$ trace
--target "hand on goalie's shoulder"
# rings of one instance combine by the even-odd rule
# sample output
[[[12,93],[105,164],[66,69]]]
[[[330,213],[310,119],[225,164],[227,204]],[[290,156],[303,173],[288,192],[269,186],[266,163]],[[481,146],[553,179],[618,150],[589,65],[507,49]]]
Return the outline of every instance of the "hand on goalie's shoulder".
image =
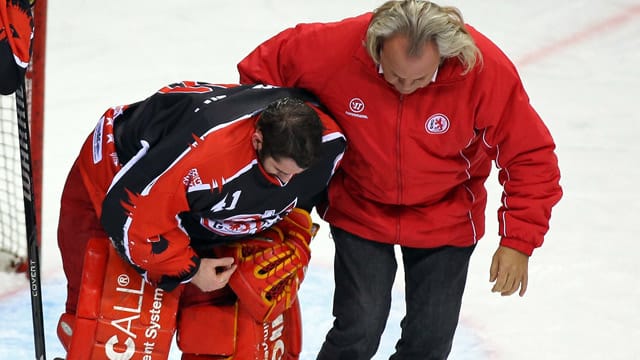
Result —
[[[200,264],[199,268],[195,275],[191,278],[191,283],[204,292],[214,291],[222,288],[227,285],[229,279],[236,269],[238,264],[234,264],[234,259],[230,257],[224,257],[222,258],[202,258]]]

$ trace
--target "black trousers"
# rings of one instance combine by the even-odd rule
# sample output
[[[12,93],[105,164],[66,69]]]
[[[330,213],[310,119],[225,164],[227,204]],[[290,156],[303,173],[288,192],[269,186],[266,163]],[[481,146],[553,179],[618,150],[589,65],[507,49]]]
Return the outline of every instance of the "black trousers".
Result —
[[[332,226],[331,230],[335,244],[334,270],[335,274],[335,290],[333,302],[333,314],[335,318],[332,329],[328,333],[317,358],[319,360],[360,360],[371,359],[377,351],[390,311],[392,287],[397,269],[393,245],[366,240]],[[401,323],[401,336],[396,345],[396,352],[391,356],[390,360],[427,360],[446,359],[450,353],[457,324],[466,280],[470,257],[476,245],[467,248],[447,247],[424,249],[401,247],[405,274],[405,291],[406,313]]]

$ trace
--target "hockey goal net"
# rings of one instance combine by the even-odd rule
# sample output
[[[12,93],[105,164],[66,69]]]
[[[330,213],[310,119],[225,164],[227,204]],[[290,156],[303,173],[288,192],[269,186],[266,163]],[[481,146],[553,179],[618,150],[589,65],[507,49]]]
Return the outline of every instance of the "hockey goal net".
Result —
[[[0,95],[0,271],[26,271],[27,250],[23,190],[23,176],[20,153],[22,149],[19,140],[15,94],[7,96]],[[30,130],[31,172],[32,178],[25,181],[32,181],[34,191],[37,234],[38,242],[41,238],[40,224],[41,212],[43,119],[44,101],[46,18],[46,0],[37,0],[33,9],[35,25],[35,31],[32,48],[33,53],[26,77],[27,109]]]

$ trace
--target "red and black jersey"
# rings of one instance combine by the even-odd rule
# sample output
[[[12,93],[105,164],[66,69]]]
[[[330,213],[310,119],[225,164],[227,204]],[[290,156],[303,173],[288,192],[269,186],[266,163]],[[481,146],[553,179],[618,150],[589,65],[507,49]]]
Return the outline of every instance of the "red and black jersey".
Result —
[[[230,87],[199,82],[183,82],[165,87],[144,101],[109,109],[85,144],[83,166],[90,193],[96,194],[93,200],[103,225],[119,252],[150,281],[166,288],[170,288],[191,277],[197,270],[199,255],[207,256],[211,247],[221,242],[234,240],[254,234],[274,224],[295,207],[310,207],[311,199],[324,191],[344,152],[346,141],[336,124],[322,110],[318,112],[325,128],[321,158],[305,171],[295,176],[286,185],[266,174],[260,165],[251,140],[258,114],[271,102],[284,97],[298,97],[310,103],[314,98],[299,89],[268,87],[259,85]],[[105,167],[112,169],[111,175],[106,175]]]
[[[16,90],[19,84],[23,81],[25,72],[30,60],[31,52],[32,40],[34,32],[34,23],[31,10],[31,6],[27,0],[0,0],[0,94],[5,95],[11,94]]]

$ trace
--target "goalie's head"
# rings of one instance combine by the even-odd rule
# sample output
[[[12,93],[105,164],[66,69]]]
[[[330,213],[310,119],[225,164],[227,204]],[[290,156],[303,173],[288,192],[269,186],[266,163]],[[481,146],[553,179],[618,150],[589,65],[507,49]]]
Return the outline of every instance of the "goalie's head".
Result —
[[[257,128],[252,140],[262,166],[267,173],[277,178],[285,184],[295,175],[310,167],[320,155],[322,142],[323,126],[316,111],[299,99],[291,98],[284,98],[271,103],[261,114],[257,122]]]

